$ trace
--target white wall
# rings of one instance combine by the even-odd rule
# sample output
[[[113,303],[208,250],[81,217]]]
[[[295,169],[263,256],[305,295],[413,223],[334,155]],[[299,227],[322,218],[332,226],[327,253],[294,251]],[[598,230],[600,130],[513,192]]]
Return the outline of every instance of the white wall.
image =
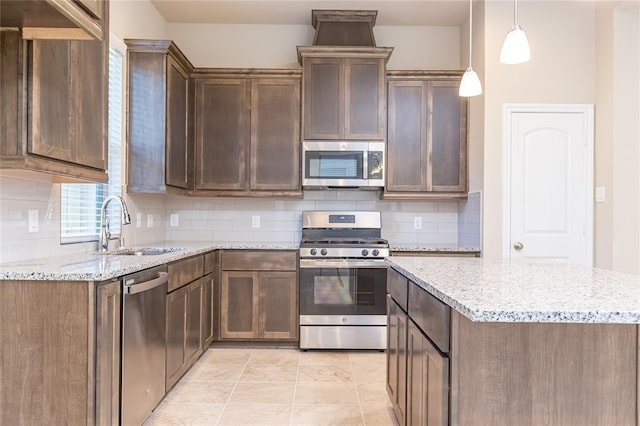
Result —
[[[485,8],[484,128],[483,227],[483,255],[487,257],[502,257],[502,193],[503,189],[502,172],[502,132],[503,124],[502,109],[504,103],[595,103],[596,97],[595,63],[596,57],[595,3],[590,1],[576,2],[519,2],[519,21],[528,36],[532,52],[531,62],[518,65],[504,65],[499,62],[499,56],[504,38],[513,20],[513,2],[485,1]]]
[[[125,38],[136,38],[165,39],[167,36],[167,23],[154,6],[147,0],[111,0],[109,4],[110,10],[110,32],[122,40]]]
[[[613,269],[625,272],[640,273],[640,99],[640,5],[636,2],[624,1],[614,9],[613,58],[613,138],[608,141],[613,147],[613,190],[611,194],[613,201],[613,244],[612,251]]]
[[[298,68],[296,45],[312,45],[314,31],[312,25],[250,25],[228,24],[173,24],[168,24],[168,37],[175,42],[196,67],[265,68]],[[415,27],[375,26],[374,31],[377,45],[395,47],[387,66],[390,69],[460,69],[460,36],[458,27]]]

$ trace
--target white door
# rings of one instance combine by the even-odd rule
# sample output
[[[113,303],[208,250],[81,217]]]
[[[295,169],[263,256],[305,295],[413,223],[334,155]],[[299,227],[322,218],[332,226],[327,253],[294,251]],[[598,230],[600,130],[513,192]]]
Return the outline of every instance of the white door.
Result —
[[[506,160],[505,229],[504,253],[506,257],[553,260],[576,265],[592,266],[593,212],[592,198],[593,186],[593,110],[591,106],[578,105],[542,106],[531,105],[527,106],[507,105],[505,109],[505,124]]]

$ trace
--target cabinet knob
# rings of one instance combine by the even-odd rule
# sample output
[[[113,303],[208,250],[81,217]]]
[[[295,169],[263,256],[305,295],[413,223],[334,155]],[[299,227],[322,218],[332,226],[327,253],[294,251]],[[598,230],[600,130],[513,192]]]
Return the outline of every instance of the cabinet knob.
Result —
[[[515,242],[513,246],[515,250],[519,251],[523,249],[524,247],[523,243],[519,242]]]

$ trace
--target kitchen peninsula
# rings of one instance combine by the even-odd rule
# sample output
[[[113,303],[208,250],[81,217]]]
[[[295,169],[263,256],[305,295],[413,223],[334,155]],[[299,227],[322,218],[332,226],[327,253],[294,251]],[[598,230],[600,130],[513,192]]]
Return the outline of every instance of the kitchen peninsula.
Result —
[[[387,261],[390,266],[388,286],[389,337],[387,389],[401,424],[498,425],[637,425],[638,395],[638,325],[640,321],[640,277],[611,271],[554,264],[468,258],[439,258],[391,257]]]

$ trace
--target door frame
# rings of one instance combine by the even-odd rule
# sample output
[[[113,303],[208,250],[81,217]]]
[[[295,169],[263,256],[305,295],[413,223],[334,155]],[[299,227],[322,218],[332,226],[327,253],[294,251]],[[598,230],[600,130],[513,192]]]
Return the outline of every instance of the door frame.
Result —
[[[586,222],[583,231],[586,237],[588,266],[593,266],[594,224],[594,146],[594,104],[539,104],[517,103],[504,103],[503,108],[503,211],[503,229],[502,248],[503,258],[511,258],[511,252],[511,145],[510,136],[512,129],[513,114],[518,113],[576,113],[583,114],[586,139],[586,148],[583,163],[587,177],[585,184],[587,193],[585,208],[586,213]]]

